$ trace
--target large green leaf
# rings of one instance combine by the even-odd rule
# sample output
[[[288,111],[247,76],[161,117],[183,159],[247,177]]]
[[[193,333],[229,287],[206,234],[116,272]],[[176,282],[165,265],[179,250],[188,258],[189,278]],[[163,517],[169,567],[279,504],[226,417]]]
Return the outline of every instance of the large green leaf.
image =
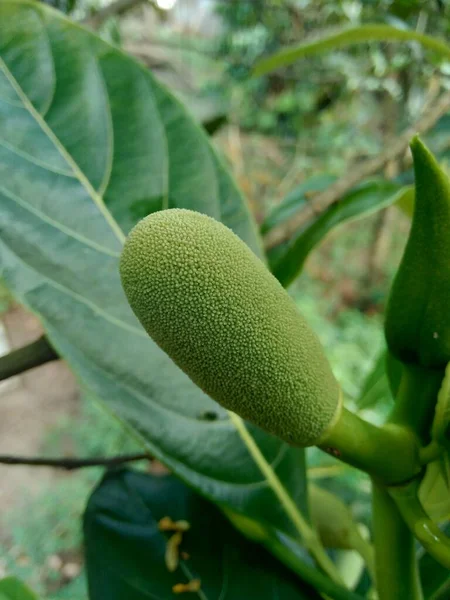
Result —
[[[174,585],[198,579],[201,583],[201,590],[196,597],[203,599],[231,598],[237,600],[256,598],[263,600],[319,600],[320,596],[311,588],[299,580],[262,548],[242,537],[213,505],[198,496],[173,477],[156,477],[127,470],[108,474],[90,498],[85,514],[84,523],[86,559],[90,600],[143,600],[149,598],[169,600],[174,597],[172,590]],[[159,520],[168,516],[174,521],[187,521],[190,525],[189,531],[183,534],[180,550],[189,554],[188,558],[182,558],[174,571],[169,571],[165,562],[166,543],[173,533],[162,533],[158,527]]]
[[[401,29],[385,24],[370,23],[361,25],[346,27],[323,32],[317,37],[286,48],[269,57],[261,59],[254,67],[254,76],[263,75],[275,69],[287,66],[300,59],[318,53],[352,45],[372,41],[414,41],[448,60],[450,56],[450,47],[445,41],[413,30]]]
[[[0,13],[0,274],[17,298],[39,316],[55,349],[65,358],[86,390],[106,403],[111,411],[130,425],[152,453],[180,477],[208,497],[291,535],[295,530],[226,413],[196,387],[146,335],[127,304],[119,279],[118,261],[125,234],[142,215],[167,207],[187,207],[213,216],[227,224],[259,254],[260,245],[254,224],[235,184],[216,155],[204,131],[190,117],[183,107],[142,65],[49,8],[26,0],[1,0]],[[306,512],[304,453],[255,428],[250,429],[258,446],[297,507]]]
[[[6,577],[0,581],[0,600],[38,600],[38,597],[24,584],[18,579],[14,577]]]
[[[405,194],[410,192],[408,187],[403,188],[397,183],[384,180],[371,180],[358,186],[349,192],[338,201],[330,206],[316,218],[310,220],[287,242],[272,249],[269,253],[269,262],[273,273],[284,286],[288,286],[300,273],[307,258],[312,249],[333,229],[339,225],[363,217],[397,202]],[[307,202],[304,189],[297,196],[297,205],[301,206]],[[326,181],[321,181],[319,186],[326,186]]]

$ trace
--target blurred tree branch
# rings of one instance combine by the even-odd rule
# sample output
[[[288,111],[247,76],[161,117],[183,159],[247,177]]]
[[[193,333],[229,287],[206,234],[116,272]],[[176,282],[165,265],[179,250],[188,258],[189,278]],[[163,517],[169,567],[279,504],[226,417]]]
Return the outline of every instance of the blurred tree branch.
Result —
[[[13,351],[6,355],[0,357],[0,381],[20,374],[31,369],[60,358],[48,341],[45,335],[28,345]]]
[[[264,238],[264,247],[268,250],[288,240],[302,225],[323,212],[331,205],[336,202],[352,188],[365,179],[383,169],[387,164],[400,156],[407,151],[411,139],[414,135],[423,133],[431,129],[442,116],[450,110],[450,92],[445,92],[431,106],[416,123],[406,129],[402,134],[393,136],[390,142],[386,143],[386,150],[375,157],[349,167],[348,173],[323,192],[316,194],[307,205],[294,214],[289,220],[270,230]]]
[[[153,6],[153,2],[150,0],[116,0],[92,15],[88,16],[82,20],[82,23],[95,29],[101,26],[106,19],[113,16],[121,15],[141,4],[146,3]]]
[[[146,453],[138,453],[119,456],[87,458],[86,459],[78,458],[58,458],[30,457],[3,455],[0,455],[0,464],[9,465],[26,465],[31,466],[54,467],[63,469],[68,471],[83,468],[99,466],[104,466],[109,468],[133,461],[144,460],[153,460],[152,456]]]

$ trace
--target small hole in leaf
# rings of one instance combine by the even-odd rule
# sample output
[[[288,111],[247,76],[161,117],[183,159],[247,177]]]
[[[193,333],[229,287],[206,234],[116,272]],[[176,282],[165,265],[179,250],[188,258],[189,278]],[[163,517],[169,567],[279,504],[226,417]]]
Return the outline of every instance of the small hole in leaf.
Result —
[[[201,420],[209,421],[213,421],[217,420],[220,416],[214,411],[208,410],[201,413],[198,418]]]

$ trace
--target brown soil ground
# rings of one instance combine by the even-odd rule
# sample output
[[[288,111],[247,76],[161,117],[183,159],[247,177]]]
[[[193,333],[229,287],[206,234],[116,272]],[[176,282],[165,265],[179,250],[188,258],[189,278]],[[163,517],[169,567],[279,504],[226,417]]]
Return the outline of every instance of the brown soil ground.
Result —
[[[0,383],[0,454],[32,456],[38,455],[45,434],[64,415],[76,413],[78,401],[78,392],[73,375],[62,361],[55,361],[29,371],[22,375]],[[0,465],[0,515],[5,513],[9,508],[20,505],[21,500],[37,493],[59,475],[54,469],[19,466],[10,466]],[[34,316],[15,306],[1,317],[10,349],[18,348],[38,338],[42,331],[40,324]]]

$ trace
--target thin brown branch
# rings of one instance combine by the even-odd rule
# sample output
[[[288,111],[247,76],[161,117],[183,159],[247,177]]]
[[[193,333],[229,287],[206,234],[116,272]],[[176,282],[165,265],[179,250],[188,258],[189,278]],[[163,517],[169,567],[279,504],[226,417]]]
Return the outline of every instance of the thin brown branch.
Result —
[[[375,157],[348,169],[348,173],[327,189],[311,198],[310,202],[293,215],[289,220],[270,230],[264,238],[264,246],[268,250],[290,239],[297,229],[314,217],[326,210],[329,206],[339,201],[341,197],[366,178],[380,171],[389,162],[397,158],[407,151],[411,139],[414,135],[426,132],[450,109],[450,92],[445,92],[418,121],[401,134],[394,137],[386,145],[386,150]]]
[[[78,458],[53,458],[0,455],[0,464],[9,465],[24,465],[42,467],[53,467],[63,469],[69,471],[82,468],[101,466],[109,467],[109,468],[133,461],[146,460],[152,460],[152,456],[146,453],[138,453],[119,456],[87,458],[86,459]]]
[[[82,20],[82,23],[95,29],[101,26],[104,21],[113,16],[121,15],[141,4],[145,2],[149,3],[149,0],[116,0],[92,15],[88,16]]]
[[[20,374],[31,369],[60,358],[48,341],[46,337],[42,336],[37,340],[24,347],[17,349],[6,355],[0,357],[0,381]]]

